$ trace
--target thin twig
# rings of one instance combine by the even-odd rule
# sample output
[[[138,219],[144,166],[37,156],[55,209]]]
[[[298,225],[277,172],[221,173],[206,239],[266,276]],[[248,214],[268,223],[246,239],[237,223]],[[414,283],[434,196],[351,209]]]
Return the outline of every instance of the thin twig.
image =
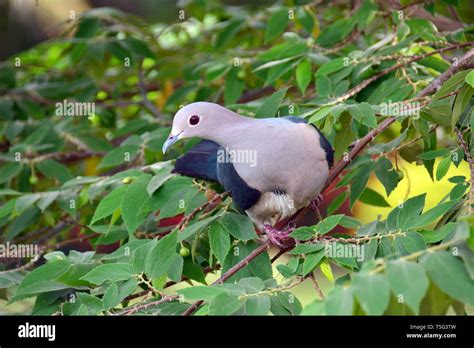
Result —
[[[314,285],[316,291],[321,299],[324,300],[325,298],[325,296],[320,287],[318,283],[314,274],[314,272],[311,272],[310,275],[310,277]]]
[[[149,99],[148,99],[146,86],[144,82],[144,78],[143,74],[142,65],[143,61],[139,61],[138,66],[138,86],[140,90],[140,93],[142,97],[142,102],[145,107],[157,118],[161,118],[162,117],[161,113],[158,110]]]
[[[436,50],[412,57],[381,71],[373,76],[363,81],[354,87],[349,90],[348,92],[332,101],[329,105],[334,105],[343,102],[357,94],[373,82],[390,73],[404,66],[409,64],[439,53],[460,48],[474,45],[474,42],[466,42],[468,43],[463,43],[440,48]],[[436,84],[438,79],[443,75],[441,75],[432,83]],[[461,60],[456,64],[456,66],[460,64]],[[438,81],[445,81],[445,79],[441,79]],[[419,96],[424,96],[421,92]],[[437,87],[433,87],[434,89]],[[430,94],[430,92],[426,94]]]

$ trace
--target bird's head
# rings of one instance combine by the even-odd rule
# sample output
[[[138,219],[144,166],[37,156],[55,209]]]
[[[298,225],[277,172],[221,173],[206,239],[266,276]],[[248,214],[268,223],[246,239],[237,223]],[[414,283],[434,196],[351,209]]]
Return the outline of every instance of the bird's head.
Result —
[[[203,102],[196,102],[183,107],[176,113],[174,118],[171,132],[164,144],[162,149],[164,154],[177,141],[184,138],[198,137],[206,139],[212,138],[212,135],[218,133],[220,125],[228,121],[228,117],[234,117],[238,115],[227,109],[215,103]]]

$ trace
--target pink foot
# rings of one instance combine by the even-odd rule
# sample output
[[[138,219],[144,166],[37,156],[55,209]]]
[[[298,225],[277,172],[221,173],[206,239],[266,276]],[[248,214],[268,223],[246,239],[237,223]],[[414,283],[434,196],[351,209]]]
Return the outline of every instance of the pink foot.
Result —
[[[290,239],[289,235],[294,229],[294,227],[290,227],[287,229],[283,231],[279,230],[275,228],[270,225],[264,225],[264,230],[266,234],[271,242],[273,244],[279,247],[280,248],[284,248],[286,247],[284,243],[284,242],[289,240]]]

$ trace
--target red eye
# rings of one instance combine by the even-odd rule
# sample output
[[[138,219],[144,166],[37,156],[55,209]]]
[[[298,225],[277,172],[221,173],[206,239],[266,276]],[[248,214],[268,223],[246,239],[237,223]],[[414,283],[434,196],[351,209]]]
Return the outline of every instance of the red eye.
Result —
[[[200,119],[201,118],[197,115],[194,115],[189,118],[189,124],[193,126],[197,125],[199,123]]]

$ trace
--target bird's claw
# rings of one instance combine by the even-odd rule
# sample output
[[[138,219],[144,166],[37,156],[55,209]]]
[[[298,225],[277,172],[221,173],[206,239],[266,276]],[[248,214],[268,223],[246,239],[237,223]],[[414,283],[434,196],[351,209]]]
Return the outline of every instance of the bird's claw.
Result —
[[[310,202],[310,206],[311,210],[316,211],[318,208],[323,199],[323,197],[320,193],[317,198]]]
[[[267,236],[271,243],[280,248],[284,248],[286,247],[284,243],[290,239],[289,235],[294,229],[294,227],[290,227],[287,229],[282,231],[277,229],[270,225],[265,225],[264,228],[265,228],[265,232]]]

